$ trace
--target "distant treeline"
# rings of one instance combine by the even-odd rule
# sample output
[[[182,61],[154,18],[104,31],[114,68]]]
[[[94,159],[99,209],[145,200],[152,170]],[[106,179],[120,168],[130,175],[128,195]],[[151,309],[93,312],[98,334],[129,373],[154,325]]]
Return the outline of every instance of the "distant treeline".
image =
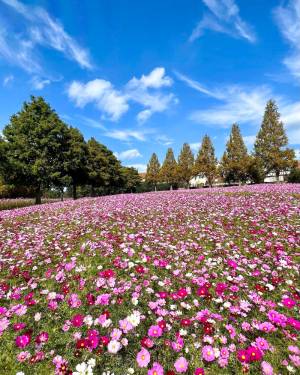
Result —
[[[163,182],[168,183],[171,189],[180,186],[189,187],[190,183],[192,177],[199,176],[205,178],[207,186],[212,186],[218,177],[222,183],[231,184],[250,182],[255,183],[261,183],[272,172],[278,181],[281,172],[289,172],[289,182],[300,182],[300,172],[297,166],[294,150],[287,148],[288,140],[275,102],[271,100],[267,103],[260,130],[256,137],[253,154],[249,154],[240,131],[238,124],[233,124],[225,152],[219,162],[215,156],[215,149],[209,136],[205,135],[198,153],[195,159],[189,143],[184,143],[177,161],[171,148],[168,149],[162,165],[160,163],[156,154],[157,153],[153,153],[147,167],[145,181],[155,189]]]

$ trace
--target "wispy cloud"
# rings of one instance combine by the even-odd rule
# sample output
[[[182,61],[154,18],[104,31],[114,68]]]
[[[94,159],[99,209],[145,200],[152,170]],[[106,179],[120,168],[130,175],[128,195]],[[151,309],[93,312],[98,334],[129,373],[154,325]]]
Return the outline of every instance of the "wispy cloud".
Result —
[[[198,82],[181,73],[177,71],[174,72],[177,78],[185,83],[190,87],[208,96],[218,99],[222,99],[223,97],[223,95],[222,94],[217,92],[211,91],[207,89],[202,85]]]
[[[270,87],[266,86],[260,86],[248,87],[240,85],[226,85],[211,89],[201,89],[205,86],[198,82],[193,80],[185,76],[183,80],[188,86],[205,95],[214,97],[217,100],[211,104],[209,108],[195,110],[189,115],[189,119],[194,122],[204,126],[215,126],[223,128],[228,128],[235,122],[242,124],[252,125],[258,127],[261,123],[266,103],[271,98],[275,99],[278,105],[282,120],[286,127],[289,138],[290,144],[300,144],[300,101],[293,101],[283,96],[276,95]],[[245,136],[245,141],[249,147],[253,144],[254,136]]]
[[[3,80],[3,86],[5,87],[11,84],[12,81],[13,83],[14,77],[11,73],[10,75],[5,76]]]
[[[201,0],[206,5],[210,12],[210,13],[204,15],[203,17],[192,32],[189,39],[192,42],[202,36],[207,29],[213,30],[213,31],[227,34],[233,37],[246,39],[247,41],[252,43],[256,42],[256,36],[251,26],[249,25],[241,18],[239,8],[234,0]]]
[[[164,146],[168,146],[174,143],[174,140],[171,138],[163,134],[159,134],[161,135],[156,136],[155,140],[160,144]]]
[[[286,6],[280,6],[274,9],[274,13],[277,23],[281,32],[284,37],[289,43],[291,47],[290,53],[283,61],[286,66],[295,77],[300,81],[300,0],[289,0]]]
[[[243,139],[246,146],[250,149],[252,148],[255,142],[256,136],[257,135],[249,135],[247,136],[243,136]]]
[[[6,6],[19,15],[20,20],[20,24],[23,28],[21,33],[16,33],[12,25],[1,17],[2,30],[0,33],[0,56],[13,65],[18,66],[30,74],[40,75],[45,73],[43,68],[44,64],[41,58],[39,47],[45,47],[53,49],[60,52],[69,59],[76,62],[80,67],[88,69],[92,68],[92,62],[88,51],[82,47],[65,31],[63,26],[60,22],[49,15],[46,10],[40,7],[26,5],[17,0],[0,0]]]
[[[51,83],[51,80],[49,79],[42,79],[42,78],[38,76],[34,76],[31,80],[32,85],[34,89],[38,90],[42,90],[43,88]]]
[[[137,114],[137,118],[138,122],[144,122],[150,118],[154,113],[166,111],[172,103],[177,102],[174,94],[161,91],[162,88],[173,84],[172,79],[165,74],[165,69],[160,67],[152,70],[148,75],[144,75],[139,79],[133,77],[125,86],[120,89],[116,89],[111,82],[101,79],[95,79],[86,83],[82,83],[74,80],[68,87],[68,95],[71,100],[74,101],[76,106],[83,107],[89,103],[94,103],[104,116],[113,121],[117,121],[128,111],[130,102],[134,102],[139,104],[145,108]]]
[[[142,156],[138,149],[130,149],[125,151],[119,152],[115,152],[116,157],[121,160],[128,160],[137,158]]]
[[[146,141],[147,135],[153,132],[149,129],[145,130],[122,129],[112,129],[114,130],[109,130],[104,133],[104,136],[122,141],[130,141],[134,140],[141,141]]]

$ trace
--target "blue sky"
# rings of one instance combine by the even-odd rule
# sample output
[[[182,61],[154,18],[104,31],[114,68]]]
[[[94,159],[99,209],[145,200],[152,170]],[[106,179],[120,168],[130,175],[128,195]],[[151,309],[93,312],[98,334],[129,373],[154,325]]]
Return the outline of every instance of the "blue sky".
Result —
[[[10,115],[19,110],[23,102],[33,95],[42,95],[66,122],[79,128],[87,139],[92,136],[112,149],[125,165],[135,165],[140,171],[144,170],[152,152],[156,152],[162,162],[168,147],[173,147],[176,157],[184,142],[189,142],[196,153],[204,133],[212,137],[218,158],[222,155],[232,122],[239,122],[246,143],[250,151],[260,125],[266,101],[271,98],[276,99],[292,146],[300,154],[300,0],[141,0],[88,0],[46,0],[36,1],[0,0],[0,130],[8,123]]]

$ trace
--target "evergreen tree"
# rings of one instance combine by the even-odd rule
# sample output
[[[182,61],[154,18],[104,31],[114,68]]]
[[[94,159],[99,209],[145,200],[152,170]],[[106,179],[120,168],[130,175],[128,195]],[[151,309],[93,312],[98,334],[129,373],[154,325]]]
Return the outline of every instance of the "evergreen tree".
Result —
[[[88,174],[87,167],[87,160],[88,152],[87,145],[85,141],[83,136],[78,129],[71,127],[70,126],[68,134],[68,140],[66,152],[64,154],[64,165],[65,175],[69,176],[72,187],[73,192],[72,193],[74,201],[77,198],[77,189],[78,185],[82,185],[87,183]]]
[[[178,181],[178,175],[177,162],[176,162],[172,148],[168,148],[165,159],[161,168],[160,173],[160,177],[163,183],[164,182],[170,184],[170,190],[172,190],[174,185],[179,182]]]
[[[221,174],[226,182],[245,182],[247,178],[249,163],[249,158],[245,144],[241,135],[239,127],[237,124],[233,124],[230,136],[228,141],[226,145],[226,149],[223,155],[220,168],[221,170]]]
[[[146,183],[147,183],[154,186],[155,192],[159,181],[160,177],[160,164],[156,154],[154,153],[153,153],[148,164],[147,165],[146,177],[145,178]]]
[[[216,159],[213,145],[208,135],[205,135],[202,141],[202,143],[195,162],[194,170],[194,174],[202,176],[206,178],[208,183],[211,188],[215,178],[217,174],[217,159]]]
[[[121,167],[120,163],[112,152],[107,147],[102,144],[98,142],[92,137],[87,143],[88,154],[87,159],[87,163],[88,183],[91,187],[91,195],[94,196],[95,194],[95,189],[101,187],[103,191],[109,193],[115,188],[120,185],[121,175]]]
[[[33,189],[35,194],[37,204],[41,203],[41,199],[43,190],[49,188],[60,173],[61,166],[59,160],[59,156],[62,151],[62,145],[65,141],[62,135],[66,133],[67,127],[59,118],[53,109],[46,103],[42,97],[31,97],[31,101],[24,103],[21,111],[11,117],[10,122],[4,129],[3,132],[5,139],[5,155],[6,163],[4,163],[5,170],[3,174],[5,183],[24,186]]]
[[[286,148],[288,141],[282,121],[280,119],[280,115],[275,101],[271,100],[267,103],[261,127],[257,135],[254,147],[256,157],[263,168],[265,177],[269,172],[274,172],[278,181],[279,179],[280,172],[287,170],[293,167],[295,163],[295,155],[293,150]]]
[[[141,178],[138,172],[135,168],[131,167],[122,167],[121,170],[122,175],[123,179],[124,188],[125,192],[129,192],[131,193],[135,192],[137,187],[141,184]]]
[[[179,156],[178,159],[178,175],[179,181],[183,183],[185,187],[189,187],[189,182],[191,178],[193,173],[194,161],[194,156],[188,143],[184,143]]]

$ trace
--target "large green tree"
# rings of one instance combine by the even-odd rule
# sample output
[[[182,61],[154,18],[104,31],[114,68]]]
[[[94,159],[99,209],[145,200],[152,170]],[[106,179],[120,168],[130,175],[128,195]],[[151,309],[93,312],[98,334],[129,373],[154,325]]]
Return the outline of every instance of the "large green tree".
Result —
[[[185,187],[189,187],[189,183],[191,178],[193,174],[194,162],[194,156],[188,143],[184,143],[178,158],[178,175],[179,181],[185,185]]]
[[[88,172],[87,168],[88,148],[83,136],[78,129],[69,126],[68,135],[67,146],[65,151],[63,155],[64,163],[64,175],[69,177],[70,183],[72,187],[72,191],[73,199],[77,199],[77,187],[80,185],[85,185],[88,181]]]
[[[130,167],[125,167],[125,166],[121,168],[121,172],[123,180],[123,184],[125,192],[129,192],[131,193],[135,192],[137,187],[141,184],[141,178],[136,168]]]
[[[285,171],[291,168],[295,165],[295,155],[293,150],[286,147],[288,143],[288,139],[286,135],[282,121],[280,119],[280,115],[275,101],[269,100],[266,106],[264,115],[261,127],[257,135],[254,147],[254,152],[259,164],[261,164],[263,168],[265,176],[274,171],[278,181],[279,180],[280,171]]]
[[[30,101],[24,103],[22,109],[16,114],[11,117],[10,122],[4,129],[3,132],[5,139],[5,155],[6,161],[3,174],[5,183],[19,185],[28,187],[34,190],[37,204],[41,203],[41,199],[43,190],[49,188],[59,173],[60,167],[59,159],[62,149],[62,145],[65,141],[62,134],[66,134],[66,125],[61,121],[56,113],[42,97],[32,97]]]
[[[157,184],[159,183],[160,179],[160,168],[161,168],[157,155],[154,153],[153,153],[147,165],[147,167],[145,179],[146,183],[147,183],[153,186],[154,186],[155,191],[157,188]]]
[[[172,148],[168,148],[165,159],[163,163],[160,171],[160,175],[161,181],[169,184],[170,185],[170,189],[172,190],[174,185],[178,183],[178,173],[177,162],[176,162]]]
[[[88,179],[88,183],[91,187],[91,196],[95,195],[95,188],[102,188],[102,191],[109,193],[114,189],[120,185],[122,185],[121,180],[122,177],[121,172],[121,165],[113,153],[105,146],[97,141],[92,137],[87,143],[88,154],[87,167]]]
[[[249,156],[238,125],[233,123],[229,139],[226,145],[226,149],[222,157],[220,166],[221,174],[225,181],[230,183],[235,182],[244,182],[247,180],[249,165]]]
[[[194,175],[199,175],[206,178],[208,185],[211,187],[217,174],[217,160],[215,156],[215,153],[213,145],[209,136],[205,135],[203,138],[202,143],[195,162],[194,171]]]

